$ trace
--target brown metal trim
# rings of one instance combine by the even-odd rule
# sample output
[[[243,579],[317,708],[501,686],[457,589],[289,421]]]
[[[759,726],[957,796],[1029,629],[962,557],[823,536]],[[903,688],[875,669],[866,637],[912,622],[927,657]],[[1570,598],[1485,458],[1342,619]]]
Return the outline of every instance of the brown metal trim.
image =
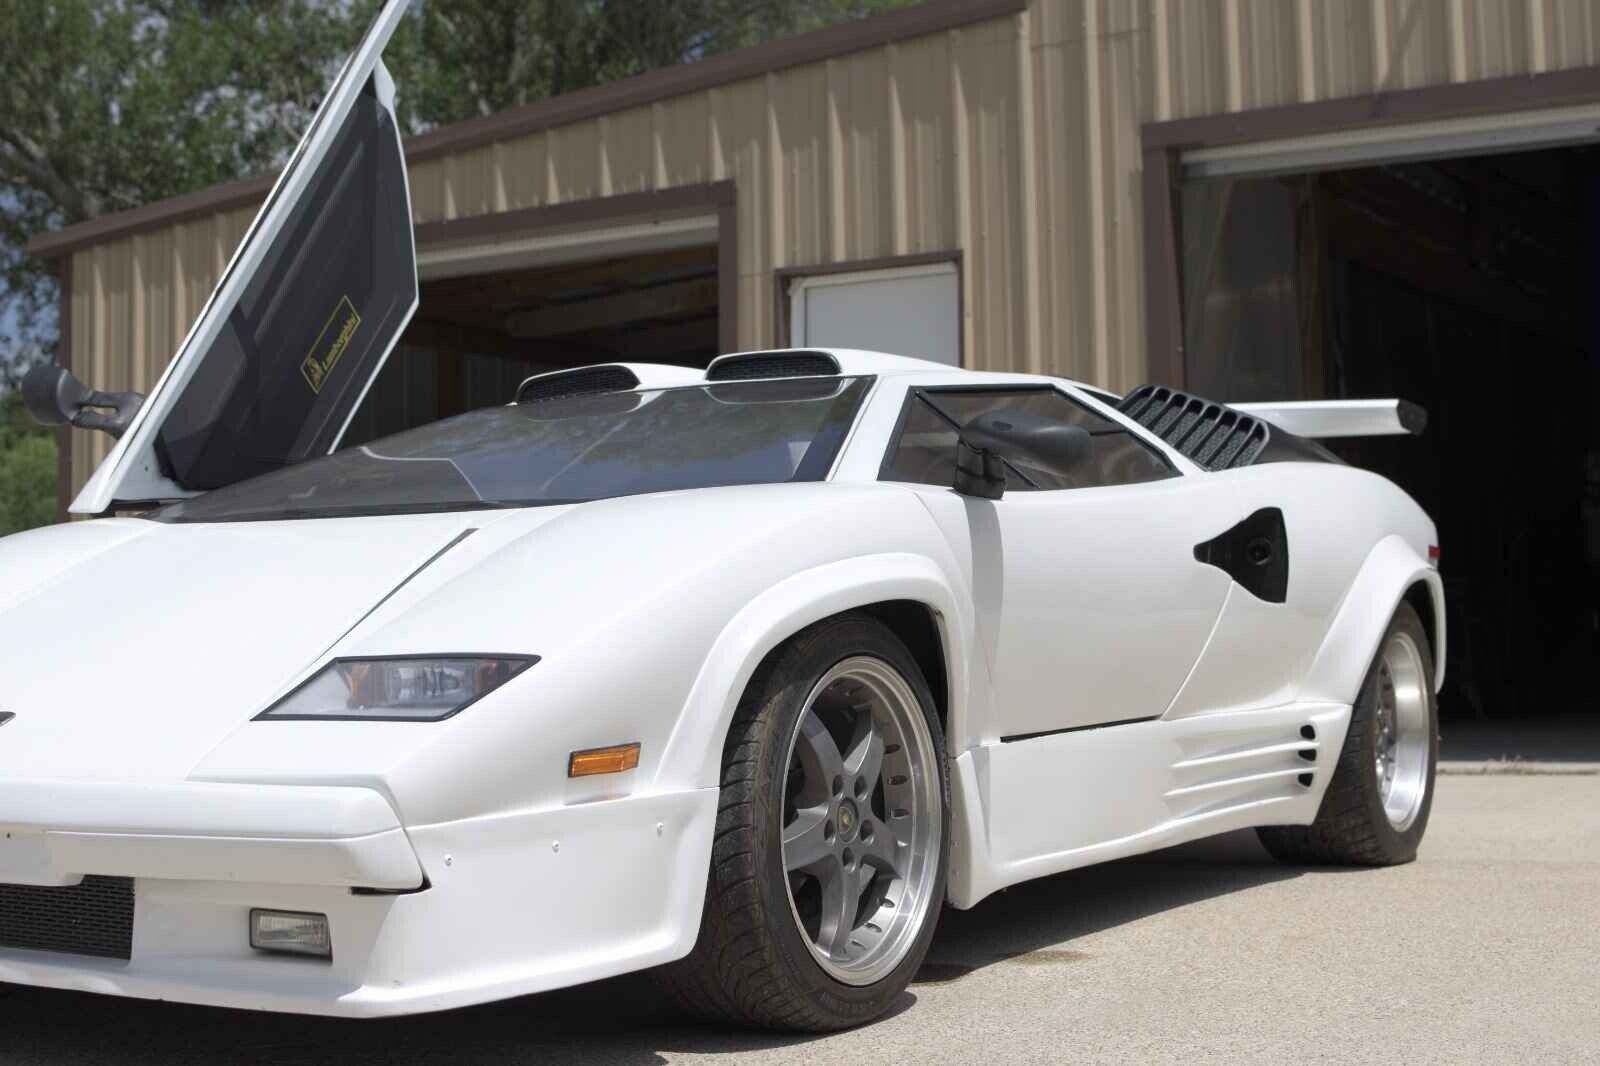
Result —
[[[956,267],[958,279],[958,357],[962,366],[966,366],[964,288],[964,258],[961,249],[872,258],[821,264],[783,267],[774,271],[774,342],[776,347],[789,347],[792,343],[789,304],[789,284],[792,279],[799,278],[900,268],[951,262]]]
[[[1144,218],[1143,265],[1145,281],[1147,338],[1147,374],[1152,382],[1182,388],[1187,380],[1184,340],[1181,280],[1181,263],[1179,259],[1181,213],[1174,199],[1178,186],[1178,151],[1170,149],[1147,147],[1143,154],[1142,194]]]
[[[737,206],[732,196],[718,208],[718,322],[720,354],[727,354],[739,350],[739,247],[737,227]]]
[[[1202,116],[1143,125],[1141,132],[1144,148],[1190,149],[1411,122],[1591,102],[1600,99],[1600,65],[1529,75],[1523,75],[1250,110],[1221,115]]]
[[[418,246],[483,240],[543,229],[714,211],[718,220],[718,343],[723,354],[737,350],[739,317],[737,213],[737,186],[732,178],[716,182],[587,199],[480,216],[419,224],[415,229]]]
[[[716,182],[579,200],[457,219],[422,223],[416,226],[417,245],[475,241],[526,231],[613,221],[629,217],[646,217],[714,210],[733,204],[736,198],[736,183],[730,179]]]
[[[771,73],[1025,11],[1030,0],[930,0],[928,2],[800,35],[550,98],[507,111],[454,124],[406,140],[406,158],[414,163]],[[55,258],[83,246],[167,226],[182,220],[242,207],[264,199],[276,178],[272,175],[219,186],[97,218],[35,237],[24,247],[27,254]]]
[[[73,277],[72,260],[70,256],[61,258],[57,271],[59,307],[58,314],[59,339],[58,343],[57,362],[63,369],[71,371],[72,355],[72,326],[71,303]],[[58,518],[63,522],[69,520],[69,508],[73,498],[72,427],[63,425],[57,432],[58,464],[57,478]]]
[[[86,246],[166,227],[189,219],[228,211],[264,200],[277,178],[274,174],[211,187],[194,193],[158,201],[135,208],[102,216],[36,236],[23,247],[26,253],[43,258],[57,258]]]
[[[407,155],[414,160],[426,159],[691,93],[998,17],[1017,14],[1026,9],[1029,0],[933,0],[921,4],[701,60],[654,71],[445,127],[410,140]]]

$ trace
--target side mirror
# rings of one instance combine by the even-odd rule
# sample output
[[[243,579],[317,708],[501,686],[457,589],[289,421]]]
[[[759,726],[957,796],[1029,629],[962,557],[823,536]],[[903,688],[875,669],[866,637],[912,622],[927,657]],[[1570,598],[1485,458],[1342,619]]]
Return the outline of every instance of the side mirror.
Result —
[[[144,400],[144,395],[135,392],[104,393],[91,390],[67,370],[54,364],[43,364],[33,368],[24,377],[21,387],[25,407],[34,420],[45,426],[72,425],[80,428],[104,431],[119,439],[129,426]]]
[[[986,499],[1000,499],[1004,492],[1005,476],[1001,456],[1023,457],[1036,466],[1063,471],[1085,460],[1092,452],[1092,437],[1084,428],[1037,416],[1023,411],[1001,409],[980,416],[962,428],[958,445],[957,472],[954,487],[960,493]]]

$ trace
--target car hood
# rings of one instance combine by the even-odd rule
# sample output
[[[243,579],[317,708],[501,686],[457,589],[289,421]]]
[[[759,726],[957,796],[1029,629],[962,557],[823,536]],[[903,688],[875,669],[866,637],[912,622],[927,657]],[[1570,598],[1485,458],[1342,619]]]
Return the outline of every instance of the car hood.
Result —
[[[525,511],[225,524],[169,525],[141,519],[117,519],[52,527],[0,541],[0,711],[14,715],[0,734],[0,777],[180,780],[216,745],[262,709],[394,591],[468,530],[507,519],[531,529],[567,509],[553,507]]]

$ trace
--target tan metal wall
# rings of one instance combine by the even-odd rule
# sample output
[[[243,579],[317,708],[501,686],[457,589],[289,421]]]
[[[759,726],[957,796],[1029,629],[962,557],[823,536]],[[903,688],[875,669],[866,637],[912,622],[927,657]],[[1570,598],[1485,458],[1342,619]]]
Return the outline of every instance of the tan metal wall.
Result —
[[[773,271],[780,267],[958,249],[964,253],[965,349],[969,366],[1053,371],[1115,387],[1132,386],[1145,376],[1140,187],[1140,123],[1596,64],[1600,59],[1600,0],[1035,0],[1027,12],[743,81],[417,164],[412,169],[413,206],[419,223],[733,177],[738,185],[740,345],[753,348],[773,343]],[[146,389],[176,347],[253,212],[237,210],[72,253],[72,367],[98,387]],[[73,473],[79,485],[107,450],[104,437],[75,434]]]

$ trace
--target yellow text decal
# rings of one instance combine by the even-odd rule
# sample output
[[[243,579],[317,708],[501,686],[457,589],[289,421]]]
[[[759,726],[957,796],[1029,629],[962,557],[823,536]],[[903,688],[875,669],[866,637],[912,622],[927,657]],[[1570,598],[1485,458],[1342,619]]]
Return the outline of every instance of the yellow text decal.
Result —
[[[349,297],[343,296],[340,300],[302,364],[302,372],[314,393],[320,393],[322,386],[348,348],[361,323],[361,318]]]

